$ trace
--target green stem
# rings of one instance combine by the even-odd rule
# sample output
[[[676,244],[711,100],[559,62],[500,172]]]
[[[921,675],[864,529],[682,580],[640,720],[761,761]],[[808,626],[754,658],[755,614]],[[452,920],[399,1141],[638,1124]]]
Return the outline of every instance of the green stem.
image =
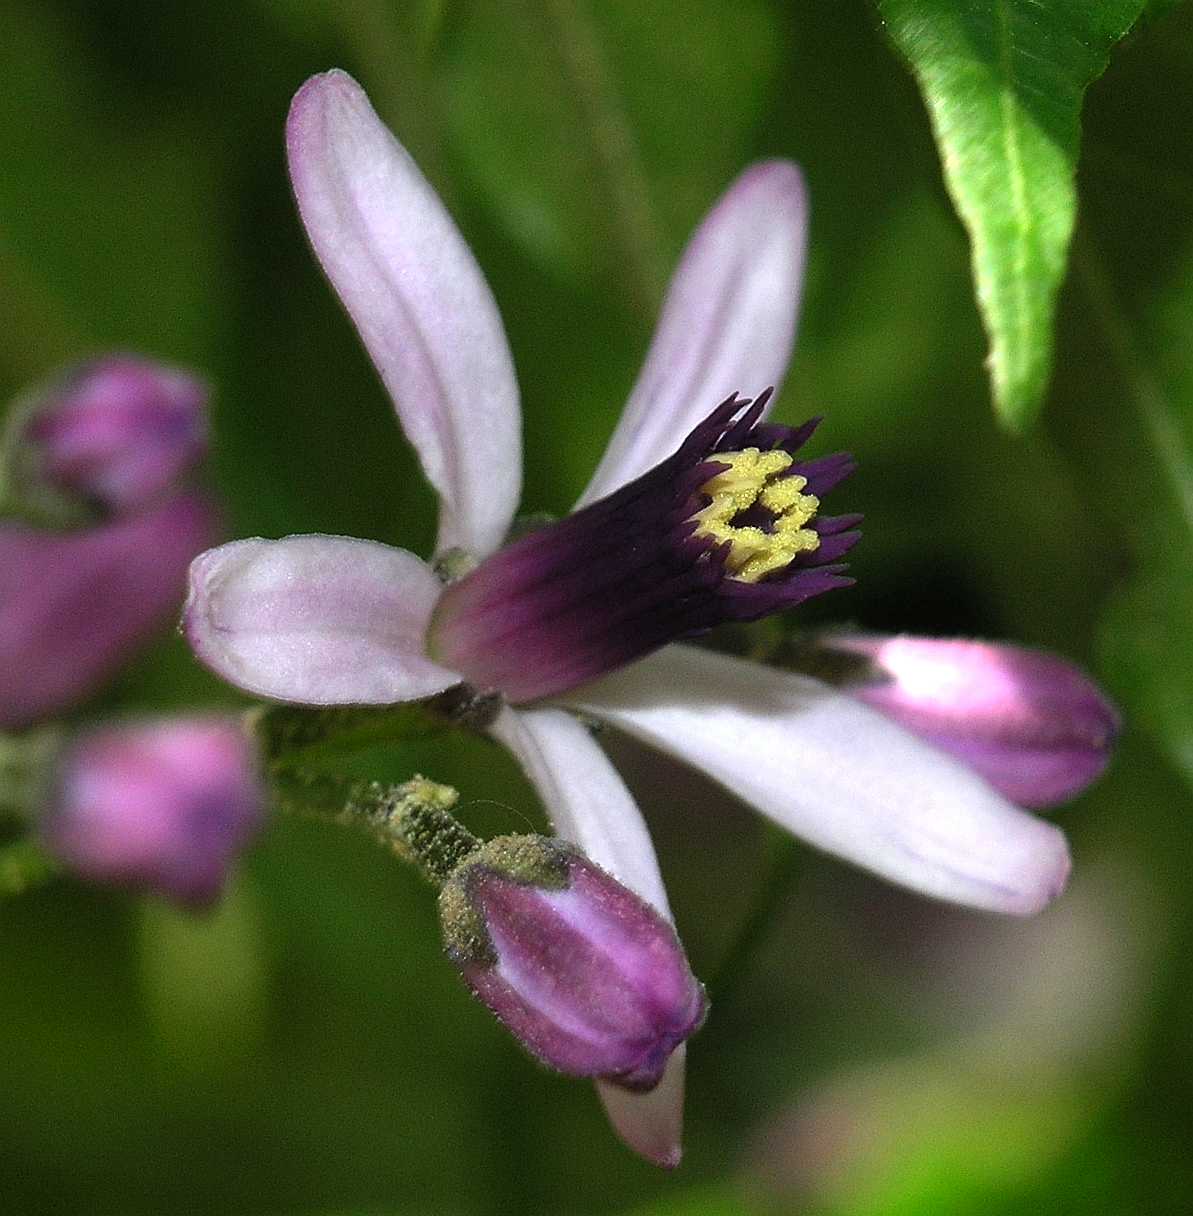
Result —
[[[368,781],[352,782],[293,771],[282,771],[273,773],[274,806],[283,813],[318,818],[345,826],[361,828],[401,859],[417,866],[431,883],[439,887],[463,861],[480,847],[481,842],[449,813],[458,800],[457,791],[419,776],[397,786]]]
[[[767,873],[751,907],[708,986],[712,999],[720,1005],[731,1000],[784,903],[799,869],[800,848],[787,833],[771,829],[770,859]]]
[[[1094,316],[1150,440],[1164,478],[1187,532],[1193,537],[1193,467],[1177,420],[1179,416],[1138,350],[1114,293],[1111,282],[1087,234],[1082,234],[1075,244],[1073,262],[1091,304]]]
[[[643,169],[631,127],[607,67],[589,14],[585,11],[584,0],[548,0],[544,7],[553,25],[561,63],[573,87],[584,120],[594,162],[605,189],[634,305],[652,319],[660,304],[666,275],[660,252],[662,243],[650,198],[647,178]]]

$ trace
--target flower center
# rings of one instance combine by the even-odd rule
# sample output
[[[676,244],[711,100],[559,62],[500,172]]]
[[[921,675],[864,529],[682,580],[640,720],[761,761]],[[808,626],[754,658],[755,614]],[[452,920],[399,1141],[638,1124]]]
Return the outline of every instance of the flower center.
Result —
[[[730,578],[752,584],[787,566],[797,554],[815,551],[821,542],[817,532],[804,526],[814,517],[820,505],[818,497],[803,492],[808,479],[797,474],[782,475],[793,463],[792,455],[780,449],[764,451],[752,446],[739,451],[717,453],[711,458],[716,464],[728,466],[704,483],[700,492],[710,498],[707,505],[691,517],[698,524],[694,535],[730,545],[724,566]]]
[[[508,704],[523,704],[565,692],[678,639],[696,637],[725,622],[757,620],[849,582],[839,561],[857,539],[858,516],[823,516],[822,498],[853,470],[853,460],[843,452],[805,461],[795,457],[820,420],[793,429],[761,420],[770,390],[751,401],[732,395],[697,426],[671,455],[630,483],[565,518],[529,532],[483,560],[473,571],[445,587],[428,629],[428,653],[479,690],[499,689]]]

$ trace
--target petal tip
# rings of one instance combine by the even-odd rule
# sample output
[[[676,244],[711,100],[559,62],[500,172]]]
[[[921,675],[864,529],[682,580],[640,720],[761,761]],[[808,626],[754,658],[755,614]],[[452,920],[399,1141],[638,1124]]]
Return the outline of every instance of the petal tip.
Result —
[[[1041,913],[1065,891],[1072,869],[1072,860],[1067,840],[1063,832],[1052,825],[1036,820],[1050,851],[1048,856],[1044,856],[1045,846],[1041,843],[1039,863],[1016,899],[1009,902],[1005,910],[1011,915],[1027,918]]]
[[[336,106],[343,112],[355,112],[373,115],[372,107],[363,89],[351,75],[338,67],[308,78],[295,93],[291,101],[285,125],[285,143],[291,178],[297,191],[300,184],[298,179],[306,166],[305,154],[309,159],[324,140],[320,135],[321,127],[334,115]]]
[[[799,196],[801,201],[806,198],[807,192],[805,176],[800,166],[790,160],[779,158],[772,158],[751,163],[740,175],[739,181],[742,185],[753,184],[765,185],[769,188]]]
[[[669,1059],[662,1080],[656,1088],[646,1093],[632,1093],[611,1082],[597,1081],[596,1088],[613,1130],[626,1146],[645,1160],[664,1170],[673,1171],[680,1165],[683,1153],[682,1143],[685,1050],[682,1044]]]
[[[776,158],[753,163],[743,170],[722,198],[722,204],[734,208],[742,206],[766,210],[769,225],[779,224],[772,232],[789,236],[794,233],[797,246],[804,245],[809,208],[809,195],[805,176],[800,167],[792,161]],[[791,226],[783,229],[782,222]]]
[[[333,92],[355,97],[363,96],[363,90],[357,81],[347,72],[339,68],[333,68],[311,76],[305,80],[295,93],[291,102],[290,111],[291,116],[303,112],[311,105]]]

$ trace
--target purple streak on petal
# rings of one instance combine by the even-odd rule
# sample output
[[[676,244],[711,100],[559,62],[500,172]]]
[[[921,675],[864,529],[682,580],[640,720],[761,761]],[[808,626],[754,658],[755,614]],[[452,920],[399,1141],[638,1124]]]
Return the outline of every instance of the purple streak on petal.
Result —
[[[962,640],[840,635],[826,639],[826,646],[864,655],[876,666],[875,678],[844,689],[937,747],[961,759],[1007,797],[1023,806],[1046,807],[1070,800],[1098,778],[1108,761],[1121,723],[1116,709],[1086,674],[1057,656],[1015,646]]]
[[[378,119],[361,87],[341,70],[310,78],[294,98],[287,126],[287,148],[291,177],[301,217],[317,257],[353,321],[398,410],[400,421],[441,501],[438,550],[460,546],[480,556],[495,550],[507,532],[518,502],[521,478],[520,417],[514,369],[496,303],[471,253],[437,195],[407,153]]]
[[[643,474],[703,417],[706,402],[736,391],[755,391],[765,385],[782,385],[794,339],[805,258],[807,207],[802,174],[789,162],[773,161],[750,166],[725,192],[692,237],[673,277],[647,358],[601,462],[577,506],[587,506]]]
[[[42,826],[47,845],[67,865],[91,881],[148,889],[190,907],[206,906],[220,895],[230,864],[260,828],[265,803],[253,747],[238,723],[221,719],[183,718],[103,728],[81,737],[68,748],[62,763],[53,804]]]
[[[68,710],[96,690],[171,618],[183,596],[187,567],[193,557],[214,540],[219,526],[213,505],[200,495],[183,495],[144,512],[96,528],[69,533],[43,531],[10,524],[0,526],[0,727],[12,729]]]
[[[304,704],[389,704],[427,697],[458,683],[460,676],[432,662],[425,653],[425,631],[442,586],[429,567],[414,554],[374,542],[341,537],[310,535],[273,540],[252,539],[233,542],[203,554],[191,566],[190,590],[182,622],[197,657],[225,680],[255,695]]]
[[[733,396],[716,408],[668,458],[646,474],[562,521],[534,531],[491,557],[444,593],[431,626],[431,646],[438,657],[478,686],[499,689],[514,703],[538,700],[596,678],[671,641],[699,635],[724,622],[753,620],[849,583],[835,563],[858,539],[857,533],[840,531],[856,522],[856,517],[821,521],[822,542],[817,550],[798,554],[787,567],[756,583],[741,582],[726,573],[729,546],[698,535],[694,516],[708,501],[702,486],[725,466],[716,454],[754,445],[760,405]],[[813,427],[780,428],[767,424],[768,437],[792,451],[811,434]]]
[[[761,423],[755,426],[749,440],[753,445],[765,450],[780,448],[793,454],[808,441],[823,421],[823,417],[818,416],[810,419],[796,429],[781,424]],[[800,471],[801,466],[796,466],[795,471]]]
[[[206,454],[206,385],[187,373],[131,355],[111,355],[80,365],[51,388],[29,416],[22,439],[31,446],[33,471],[57,491],[77,497],[114,515],[141,509],[172,488]]]
[[[1070,866],[1065,838],[1057,829],[1008,803],[960,763],[928,746],[865,705],[814,680],[686,646],[673,646],[569,695],[569,703],[695,765],[742,799],[816,846],[925,894],[987,910],[1025,916],[1040,911],[1064,888]]]

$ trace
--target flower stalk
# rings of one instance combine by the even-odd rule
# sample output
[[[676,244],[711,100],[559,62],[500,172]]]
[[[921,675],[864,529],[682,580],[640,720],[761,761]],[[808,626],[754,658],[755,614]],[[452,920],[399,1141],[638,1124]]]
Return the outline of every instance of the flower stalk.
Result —
[[[282,769],[273,772],[272,781],[275,806],[283,813],[319,818],[363,830],[401,859],[414,865],[432,885],[440,888],[457,867],[480,848],[481,842],[450,813],[458,801],[458,791],[418,775],[396,786],[376,781],[348,782],[332,777]]]

